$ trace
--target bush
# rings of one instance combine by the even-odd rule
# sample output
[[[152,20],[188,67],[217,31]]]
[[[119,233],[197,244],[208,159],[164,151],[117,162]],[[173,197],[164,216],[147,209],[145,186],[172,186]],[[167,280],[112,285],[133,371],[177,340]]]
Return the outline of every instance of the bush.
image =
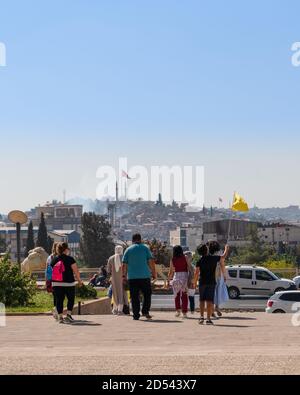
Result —
[[[280,258],[282,259],[270,260],[266,261],[268,262],[263,263],[263,266],[269,269],[275,273],[275,274],[281,278],[292,278],[295,276],[296,272],[296,267],[294,263],[293,263],[289,260],[285,258]]]
[[[28,305],[31,301],[33,296],[36,294],[37,290],[36,282],[32,279],[30,275],[26,273],[22,273],[18,265],[11,263],[8,255],[0,260],[0,302],[8,306],[16,307],[17,306],[24,306]]]
[[[273,260],[269,260],[264,263],[263,262],[263,266],[271,269],[295,269],[295,264],[285,259],[276,259],[278,260],[271,259]]]
[[[83,285],[80,288],[77,284],[76,289],[76,296],[80,298],[86,299],[91,298],[97,298],[97,291],[92,286],[88,285],[89,286]]]

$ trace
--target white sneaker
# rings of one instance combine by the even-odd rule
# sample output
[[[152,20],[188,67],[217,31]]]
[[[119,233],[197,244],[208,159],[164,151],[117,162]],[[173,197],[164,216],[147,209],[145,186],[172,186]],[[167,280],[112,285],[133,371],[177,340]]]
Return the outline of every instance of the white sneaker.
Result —
[[[181,313],[181,311],[176,311],[175,317],[180,317]]]
[[[182,319],[183,318],[184,319],[188,318],[187,313],[183,313]]]

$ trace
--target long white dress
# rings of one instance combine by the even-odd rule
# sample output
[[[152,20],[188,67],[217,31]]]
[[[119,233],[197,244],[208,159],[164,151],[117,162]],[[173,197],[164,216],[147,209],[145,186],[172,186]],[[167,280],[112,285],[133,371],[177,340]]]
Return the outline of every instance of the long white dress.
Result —
[[[116,270],[114,256],[115,258],[115,254],[108,259],[107,269],[107,273],[111,275],[112,289],[114,304],[114,311],[118,311],[121,312],[123,308],[124,305],[128,305],[128,298],[127,293],[124,289],[123,284],[123,276],[122,269]]]

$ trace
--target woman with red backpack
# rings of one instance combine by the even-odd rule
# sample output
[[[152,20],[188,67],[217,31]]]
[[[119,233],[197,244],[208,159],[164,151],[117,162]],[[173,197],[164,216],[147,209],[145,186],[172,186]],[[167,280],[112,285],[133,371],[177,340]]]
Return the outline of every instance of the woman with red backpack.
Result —
[[[76,286],[75,277],[79,284],[82,285],[80,274],[75,259],[70,256],[70,251],[67,243],[59,243],[57,246],[57,256],[51,261],[52,271],[52,285],[56,300],[56,308],[58,316],[58,323],[72,323],[74,320],[72,316],[72,312],[75,300],[75,284]],[[63,319],[64,298],[67,297],[67,316]]]

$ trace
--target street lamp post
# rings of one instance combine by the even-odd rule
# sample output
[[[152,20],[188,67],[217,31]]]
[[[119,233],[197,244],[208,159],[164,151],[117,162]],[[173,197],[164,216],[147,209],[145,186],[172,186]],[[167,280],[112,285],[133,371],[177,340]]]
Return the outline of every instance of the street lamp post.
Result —
[[[17,222],[16,225],[17,247],[17,262],[20,267],[21,264],[21,226],[20,222]]]
[[[21,225],[26,223],[28,219],[27,215],[23,212],[18,210],[13,210],[15,211],[11,211],[8,215],[9,220],[13,223],[16,224],[16,230],[17,250],[17,260],[19,267],[21,264]]]

